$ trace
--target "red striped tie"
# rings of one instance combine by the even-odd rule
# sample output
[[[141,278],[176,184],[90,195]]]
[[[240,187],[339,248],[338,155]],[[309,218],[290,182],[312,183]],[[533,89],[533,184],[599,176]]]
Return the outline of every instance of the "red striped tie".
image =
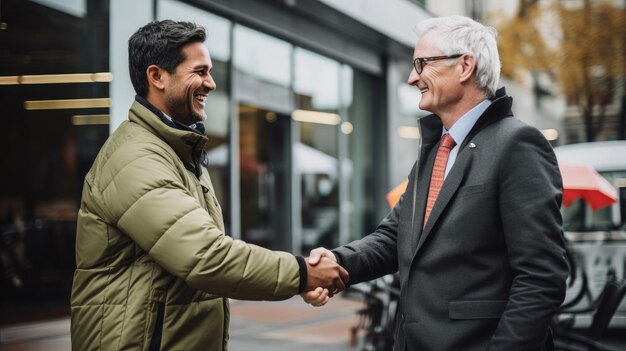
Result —
[[[431,176],[426,211],[424,219],[424,226],[425,226],[441,188],[444,178],[446,166],[450,151],[455,145],[454,139],[447,133],[442,136],[439,147],[437,151],[436,157]]]

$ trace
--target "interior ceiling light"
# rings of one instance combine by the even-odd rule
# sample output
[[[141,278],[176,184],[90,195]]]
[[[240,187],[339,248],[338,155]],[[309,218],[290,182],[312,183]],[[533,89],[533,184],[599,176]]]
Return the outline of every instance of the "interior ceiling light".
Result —
[[[420,132],[418,127],[406,126],[400,126],[397,130],[398,134],[401,138],[410,139],[419,139],[420,137]]]
[[[99,72],[95,73],[60,74],[32,75],[10,76],[0,76],[0,85],[32,84],[53,84],[76,83],[90,83],[111,82],[113,79],[113,74],[109,72]]]
[[[90,99],[75,99],[53,100],[32,100],[24,102],[24,108],[27,110],[36,110],[59,109],[95,108],[108,108],[111,104],[111,98],[92,98]]]
[[[19,76],[0,76],[0,85],[14,85],[19,84]]]
[[[304,110],[295,110],[292,114],[292,119],[299,122],[304,122],[321,124],[334,125],[338,125],[341,121],[339,114],[320,112],[316,111]]]
[[[340,128],[342,132],[343,133],[347,135],[351,134],[352,133],[354,128],[353,127],[352,123],[346,121],[341,124]]]
[[[70,122],[74,125],[109,125],[109,114],[97,114],[95,115],[73,115]]]

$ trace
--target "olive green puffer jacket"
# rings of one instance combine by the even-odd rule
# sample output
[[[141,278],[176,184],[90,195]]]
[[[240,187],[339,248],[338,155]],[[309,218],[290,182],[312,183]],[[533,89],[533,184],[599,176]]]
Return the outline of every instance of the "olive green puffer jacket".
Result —
[[[183,131],[169,127],[143,105],[135,101],[129,112],[129,120],[121,124],[104,145],[85,179],[76,237],[76,263],[71,300],[71,340],[73,350],[148,350],[156,348],[163,350],[191,350],[222,351],[227,349],[229,316],[228,298],[259,300],[278,300],[288,298],[299,292],[299,266],[295,257],[289,253],[271,251],[225,236],[222,214],[206,169],[197,177],[194,155],[207,147],[207,138],[191,131]],[[163,333],[160,342],[152,338],[160,329]]]

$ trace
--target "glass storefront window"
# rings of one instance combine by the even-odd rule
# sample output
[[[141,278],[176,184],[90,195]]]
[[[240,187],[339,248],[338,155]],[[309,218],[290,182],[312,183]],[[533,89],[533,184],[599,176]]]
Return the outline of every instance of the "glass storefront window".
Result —
[[[83,179],[101,146],[109,135],[108,123],[109,119],[109,1],[43,1],[3,0],[2,5],[2,21],[7,24],[0,34],[0,114],[4,117],[0,131],[0,163],[2,167],[2,181],[0,185],[0,302],[0,325],[69,315],[69,299],[73,273],[75,266],[74,255],[76,216],[79,205]],[[79,108],[68,106],[69,102],[82,104]]]
[[[289,134],[289,121],[288,117],[275,112],[244,104],[238,104],[239,120],[239,163],[241,206],[241,239],[267,248],[290,251],[291,242],[290,229],[289,206],[290,183]]]
[[[346,65],[342,65],[341,70],[340,90],[341,94],[340,93],[341,105],[343,107],[347,107],[351,106],[353,102],[354,86],[353,87],[354,71],[350,66]]]
[[[287,42],[240,25],[236,25],[234,31],[234,48],[233,63],[236,69],[250,76],[281,86],[288,87],[291,83],[291,65],[292,45]]]
[[[301,212],[302,252],[307,253],[316,246],[335,247],[339,242],[340,218],[339,206],[340,182],[338,124],[327,124],[323,121],[315,122],[317,115],[313,111],[309,122],[299,122],[299,130],[293,152],[295,163],[300,159],[301,167],[294,163],[296,175],[299,179],[302,208]],[[297,109],[338,114],[340,106],[340,64],[336,61],[301,48],[296,48],[294,55],[295,74],[293,87],[297,97]]]
[[[300,167],[296,164],[294,166],[300,180],[302,208],[301,212],[302,224],[302,253],[308,253],[310,249],[320,246],[329,247],[334,247],[338,246],[339,222],[339,176],[337,140],[337,126],[314,123],[301,122],[299,140],[294,146],[293,157],[296,163],[300,162]]]
[[[380,132],[385,119],[377,114],[377,106],[381,100],[381,85],[377,83],[377,78],[358,70],[354,70],[349,84],[353,87],[354,98],[347,107],[348,120],[354,127],[352,133],[347,136],[347,156],[351,163],[353,170],[348,178],[350,209],[350,220],[349,241],[361,238],[373,230],[381,218],[376,216],[376,208],[382,204],[375,204],[373,193],[377,190],[375,170],[374,166],[375,154],[386,141],[384,134]],[[381,207],[388,208],[385,202]]]
[[[339,92],[340,66],[338,62],[320,55],[301,48],[296,48],[294,57],[295,59],[295,70],[294,89],[297,94],[310,98],[310,106],[302,106],[302,108],[316,110],[332,111],[338,109],[340,96]]]
[[[406,179],[416,159],[419,139],[417,119],[430,114],[419,109],[421,94],[417,88],[406,83],[412,68],[409,60],[391,58],[388,63],[387,78],[386,78],[393,96],[391,98],[393,103],[389,104],[387,144],[389,152],[385,156],[389,161],[389,180],[387,192],[392,189]]]

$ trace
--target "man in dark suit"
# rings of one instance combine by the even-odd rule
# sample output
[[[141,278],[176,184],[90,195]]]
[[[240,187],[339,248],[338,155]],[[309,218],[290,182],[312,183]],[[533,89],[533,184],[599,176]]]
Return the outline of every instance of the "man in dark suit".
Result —
[[[407,189],[391,212],[384,218],[375,231],[362,239],[330,251],[323,248],[313,250],[308,262],[315,263],[320,256],[335,259],[348,270],[352,284],[399,272],[401,288],[399,316],[395,342],[395,350],[541,350],[550,345],[549,324],[564,299],[568,266],[566,262],[560,210],[562,191],[561,177],[552,148],[539,131],[514,118],[511,110],[512,100],[502,88],[497,90],[500,69],[495,30],[465,17],[452,16],[425,20],[417,26],[420,37],[415,48],[413,67],[407,82],[421,91],[420,108],[434,113],[419,120],[421,142],[418,159],[409,176]],[[301,296],[312,305],[324,305],[332,293],[321,288]]]

